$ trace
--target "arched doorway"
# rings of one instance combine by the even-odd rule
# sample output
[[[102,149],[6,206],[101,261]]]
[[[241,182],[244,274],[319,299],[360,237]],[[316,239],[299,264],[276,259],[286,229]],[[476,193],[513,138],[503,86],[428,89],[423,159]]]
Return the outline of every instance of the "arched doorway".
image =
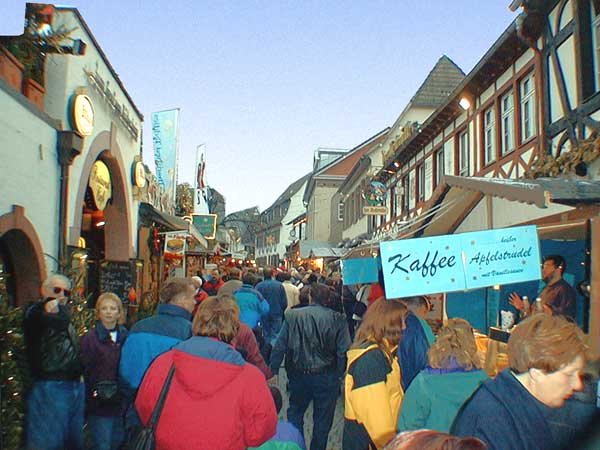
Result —
[[[100,292],[100,265],[102,261],[113,261],[128,262],[134,256],[130,227],[131,221],[130,210],[131,202],[127,190],[125,170],[118,146],[110,137],[110,133],[104,132],[98,135],[91,145],[84,163],[75,206],[75,215],[69,235],[69,244],[74,247],[85,247],[87,254],[85,281],[85,289],[89,299],[89,306],[93,306],[95,300]]]
[[[24,217],[24,208],[15,205],[13,212],[0,217],[0,291],[0,295],[5,296],[11,306],[21,306],[38,299],[40,286],[46,275],[41,244],[32,224]]]

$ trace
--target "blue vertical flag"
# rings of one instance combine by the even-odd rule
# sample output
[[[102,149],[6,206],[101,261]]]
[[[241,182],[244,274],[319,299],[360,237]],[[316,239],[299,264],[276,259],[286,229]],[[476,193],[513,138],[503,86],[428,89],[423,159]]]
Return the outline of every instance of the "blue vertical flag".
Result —
[[[179,121],[179,109],[161,111],[152,113],[152,134],[155,160],[156,172],[158,183],[161,188],[161,195],[160,204],[163,210],[172,211],[175,206],[177,177],[178,143]]]

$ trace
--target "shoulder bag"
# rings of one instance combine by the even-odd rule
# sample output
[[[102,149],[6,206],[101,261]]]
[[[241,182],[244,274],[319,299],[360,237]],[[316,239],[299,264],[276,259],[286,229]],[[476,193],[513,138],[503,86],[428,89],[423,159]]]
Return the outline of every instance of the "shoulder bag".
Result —
[[[157,402],[150,418],[146,425],[139,429],[135,436],[126,447],[127,450],[155,450],[155,430],[163,408],[175,370],[174,364],[172,365],[169,371],[166,379],[161,391]]]

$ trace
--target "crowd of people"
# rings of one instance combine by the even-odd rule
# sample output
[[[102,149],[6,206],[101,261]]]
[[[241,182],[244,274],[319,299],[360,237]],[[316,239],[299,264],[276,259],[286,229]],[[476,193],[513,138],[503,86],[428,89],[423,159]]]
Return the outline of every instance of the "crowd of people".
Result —
[[[344,396],[343,450],[399,449],[452,450],[551,450],[574,444],[597,413],[598,362],[590,357],[583,332],[560,312],[569,308],[555,309],[549,295],[542,311],[532,311],[516,293],[510,301],[528,312],[512,332],[508,344],[508,367],[491,379],[482,368],[483,362],[471,325],[465,319],[449,318],[435,334],[425,318],[432,307],[427,296],[385,299],[383,281],[363,286],[345,286],[338,271],[325,276],[320,270],[234,267],[212,269],[191,278],[175,278],[165,281],[156,314],[125,328],[122,299],[112,293],[102,293],[95,302],[97,325],[81,338],[76,335],[69,313],[70,280],[61,275],[51,275],[41,286],[42,298],[27,309],[23,327],[34,382],[27,398],[27,449],[92,449],[113,450],[128,448],[141,428],[156,419],[155,436],[156,450],[232,450],[254,448],[265,450],[326,450],[339,397]],[[305,413],[312,402],[311,443],[305,444]],[[278,419],[282,405],[282,389],[288,397],[287,420]],[[279,384],[278,374],[284,369],[288,383]]]

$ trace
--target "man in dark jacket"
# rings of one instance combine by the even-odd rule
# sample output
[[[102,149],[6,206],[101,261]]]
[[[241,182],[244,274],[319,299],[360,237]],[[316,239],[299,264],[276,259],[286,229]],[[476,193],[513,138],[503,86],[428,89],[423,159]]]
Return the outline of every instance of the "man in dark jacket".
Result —
[[[405,327],[397,351],[398,360],[400,365],[402,386],[405,392],[412,381],[418,374],[428,363],[428,351],[435,338],[432,330],[425,320],[425,316],[429,310],[429,302],[424,296],[415,296],[402,299],[409,309],[409,313],[405,320]]]
[[[288,310],[285,315],[285,320],[272,352],[270,364],[272,372],[276,374],[285,355],[285,366],[289,380],[290,404],[287,413],[288,420],[302,433],[304,426],[304,415],[309,403],[313,401],[313,437],[309,450],[325,450],[327,443],[328,435],[332,425],[340,384],[340,379],[346,368],[346,352],[351,344],[345,316],[322,305],[327,303],[331,291],[326,285],[316,284],[311,287],[309,294],[309,307]]]
[[[28,357],[34,381],[27,399],[27,448],[45,449],[56,448],[83,449],[84,397],[84,386],[81,379],[82,369],[79,360],[79,347],[77,334],[72,324],[66,303],[70,294],[71,284],[67,277],[60,275],[52,275],[43,282],[41,289],[44,298],[27,308],[23,325]]]
[[[282,325],[284,313],[287,307],[287,297],[282,283],[273,279],[274,270],[271,268],[265,268],[263,272],[264,280],[257,284],[254,288],[266,299],[269,304],[269,312],[264,321],[264,331],[267,342],[273,344],[278,335]]]

